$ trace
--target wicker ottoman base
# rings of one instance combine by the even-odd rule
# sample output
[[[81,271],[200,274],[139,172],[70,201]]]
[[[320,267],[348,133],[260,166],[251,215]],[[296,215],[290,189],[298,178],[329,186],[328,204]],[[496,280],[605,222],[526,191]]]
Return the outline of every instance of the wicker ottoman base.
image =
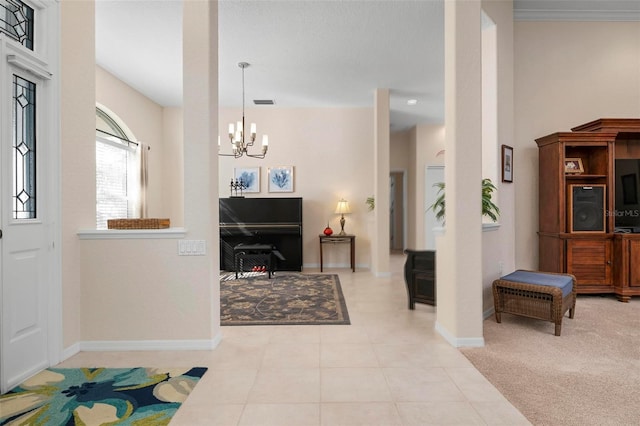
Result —
[[[555,274],[572,277],[572,289],[570,293],[563,297],[562,291],[559,287],[518,282],[500,279],[493,281],[493,293],[496,322],[501,324],[501,313],[506,313],[544,320],[555,323],[555,335],[560,337],[563,316],[569,310],[569,318],[574,318],[576,298],[576,280],[574,276],[569,274]],[[544,274],[552,274],[545,271]],[[527,271],[534,273],[536,271]]]

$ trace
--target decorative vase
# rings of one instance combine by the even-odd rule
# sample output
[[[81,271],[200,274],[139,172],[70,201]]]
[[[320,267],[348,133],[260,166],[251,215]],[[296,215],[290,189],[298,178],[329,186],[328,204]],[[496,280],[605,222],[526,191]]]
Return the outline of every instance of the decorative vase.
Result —
[[[326,225],[328,226],[324,229],[323,233],[327,236],[329,236],[333,234],[333,230],[329,227],[329,224]]]

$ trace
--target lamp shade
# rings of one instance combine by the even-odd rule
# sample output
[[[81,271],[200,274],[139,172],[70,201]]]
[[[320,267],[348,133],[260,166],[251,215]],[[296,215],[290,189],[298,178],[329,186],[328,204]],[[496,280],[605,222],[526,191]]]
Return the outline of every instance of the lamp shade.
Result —
[[[350,210],[349,205],[347,201],[343,199],[341,199],[338,203],[335,212],[337,214],[347,214],[351,213]]]

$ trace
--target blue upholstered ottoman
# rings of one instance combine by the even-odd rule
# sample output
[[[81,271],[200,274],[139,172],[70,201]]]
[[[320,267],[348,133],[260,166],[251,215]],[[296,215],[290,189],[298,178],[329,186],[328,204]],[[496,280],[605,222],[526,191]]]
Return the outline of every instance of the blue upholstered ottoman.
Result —
[[[576,281],[574,276],[570,274],[564,274],[523,270],[518,270],[493,281],[493,288],[494,304],[496,321],[501,324],[501,313],[506,313],[544,320],[555,323],[555,335],[560,337],[563,316],[568,310],[570,318],[574,318],[576,297]]]

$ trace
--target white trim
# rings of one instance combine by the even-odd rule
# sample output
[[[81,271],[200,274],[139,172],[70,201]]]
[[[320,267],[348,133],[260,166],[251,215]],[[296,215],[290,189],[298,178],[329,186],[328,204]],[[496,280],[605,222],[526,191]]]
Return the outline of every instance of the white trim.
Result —
[[[132,153],[136,153],[137,146],[135,145],[132,146],[127,143],[123,141],[114,141],[108,137],[104,137],[96,135],[96,141],[110,146],[128,151]]]
[[[488,232],[495,231],[499,230],[501,224],[493,222],[495,223],[483,223],[482,226],[482,231],[484,232]]]
[[[437,320],[434,329],[449,343],[453,346],[457,348],[462,347],[485,347],[485,342],[483,337],[471,338],[458,338],[449,333]]]
[[[482,223],[482,232],[489,232],[496,231],[500,229],[500,223],[494,223]],[[435,227],[434,226],[433,231],[435,235],[444,235],[446,231],[446,227],[442,226],[444,227]]]
[[[60,45],[59,24],[60,6],[58,2],[49,2],[45,3],[38,1],[33,3],[41,10],[46,10],[46,19],[42,17],[40,22],[48,42],[48,60],[47,68],[53,72],[51,79],[45,83],[49,91],[48,106],[49,110],[48,119],[48,130],[53,141],[49,153],[51,163],[49,169],[49,178],[51,194],[49,201],[49,240],[52,253],[51,282],[49,297],[49,365],[54,365],[62,361],[64,340],[63,325],[63,304],[62,263],[62,219],[61,160],[61,111],[60,107],[61,99]]]
[[[612,11],[585,10],[581,11],[569,10],[546,10],[524,9],[516,9],[514,12],[514,20],[517,21],[605,21],[612,21],[631,22],[640,21],[640,10]]]
[[[483,312],[483,320],[485,320],[492,316],[495,312],[495,310],[493,306]]]
[[[173,350],[177,351],[194,350],[213,350],[218,346],[222,339],[222,334],[218,333],[212,340],[151,340],[129,341],[84,341],[79,343],[80,351],[94,352],[97,351],[166,351]]]
[[[7,55],[7,62],[12,65],[13,65],[22,70],[34,75],[39,78],[46,80],[50,80],[52,78],[52,74],[46,69],[38,64],[34,61],[27,58],[15,55]]]
[[[62,356],[61,361],[65,360],[75,355],[80,352],[80,343],[76,343],[62,351]]]
[[[86,240],[124,239],[176,239],[185,238],[187,231],[183,228],[168,228],[164,229],[152,229],[122,230],[118,229],[96,230],[80,230],[76,232],[80,240]]]

